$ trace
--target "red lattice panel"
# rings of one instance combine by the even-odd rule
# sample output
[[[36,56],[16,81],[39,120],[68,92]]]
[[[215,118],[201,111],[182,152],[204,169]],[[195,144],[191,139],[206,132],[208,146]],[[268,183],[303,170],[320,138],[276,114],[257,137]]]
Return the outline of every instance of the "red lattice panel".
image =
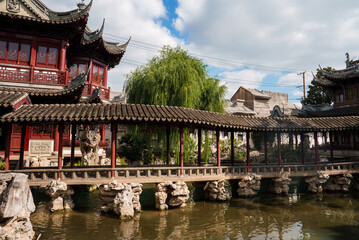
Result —
[[[27,69],[10,68],[6,67],[1,67],[0,65],[0,80],[5,81],[24,82],[29,82],[29,75],[30,71]]]
[[[42,71],[36,71],[38,70],[34,71],[34,83],[48,84],[53,85],[64,85],[66,81],[65,73],[60,72]]]
[[[86,84],[84,87],[82,95],[86,96],[91,95],[89,93],[90,85]]]
[[[110,95],[110,91],[107,89],[101,89],[100,96],[101,99],[104,99],[109,100]]]

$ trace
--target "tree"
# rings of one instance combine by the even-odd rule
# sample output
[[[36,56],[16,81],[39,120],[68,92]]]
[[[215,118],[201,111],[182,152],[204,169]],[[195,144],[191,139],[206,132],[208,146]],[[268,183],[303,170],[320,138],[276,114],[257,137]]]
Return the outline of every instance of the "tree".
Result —
[[[332,93],[330,90],[326,89],[319,85],[314,81],[312,81],[310,86],[309,84],[309,92],[308,90],[306,99],[301,98],[301,103],[304,105],[312,105],[327,104],[331,104],[333,100],[332,97]],[[319,78],[323,76],[321,69],[317,69],[316,78]],[[325,68],[324,69],[324,70],[329,71],[334,70],[333,68],[329,67]]]
[[[164,46],[159,55],[151,59],[147,64],[139,67],[126,76],[126,80],[124,88],[127,94],[129,103],[176,106],[216,112],[224,112],[224,105],[226,102],[224,98],[226,91],[226,85],[220,85],[219,79],[209,76],[206,65],[200,60],[190,55],[179,47],[172,48],[169,46]],[[195,147],[192,139],[188,136],[190,134],[185,134],[184,139],[184,147],[190,152],[190,148]],[[165,130],[158,128],[152,130],[157,132],[159,141],[165,143]],[[177,155],[178,146],[178,131],[172,131],[171,136],[171,142],[175,143]],[[188,160],[189,156],[185,154],[184,159]],[[164,143],[161,150],[165,150]],[[206,133],[206,140],[209,135]]]

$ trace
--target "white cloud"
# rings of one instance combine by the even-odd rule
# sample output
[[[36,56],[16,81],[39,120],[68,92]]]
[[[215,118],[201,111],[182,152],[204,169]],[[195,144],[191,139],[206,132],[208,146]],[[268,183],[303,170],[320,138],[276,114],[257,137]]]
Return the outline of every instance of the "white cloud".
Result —
[[[292,91],[293,96],[298,97],[302,97],[303,95],[303,91],[295,90]]]

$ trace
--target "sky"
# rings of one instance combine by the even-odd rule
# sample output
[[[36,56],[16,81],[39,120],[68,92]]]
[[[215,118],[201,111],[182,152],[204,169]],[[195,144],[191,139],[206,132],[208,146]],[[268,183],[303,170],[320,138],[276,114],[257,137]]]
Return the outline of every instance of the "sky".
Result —
[[[126,75],[158,54],[163,45],[179,46],[187,51],[191,55],[201,59],[208,65],[209,74],[220,79],[228,88],[226,98],[230,98],[240,86],[288,93],[290,102],[298,103],[303,94],[303,77],[297,74],[305,71],[306,84],[309,85],[319,64],[323,67],[331,66],[337,69],[345,69],[345,52],[349,53],[351,59],[357,59],[359,55],[359,2],[355,0],[338,1],[334,0],[194,0],[94,0],[87,25],[93,30],[100,28],[104,17],[105,19],[104,39],[125,43],[131,36],[131,41],[120,64],[109,72],[108,84],[112,89],[122,90]],[[67,11],[75,8],[79,0],[42,0],[52,9],[58,11]],[[86,5],[91,0],[85,0]]]

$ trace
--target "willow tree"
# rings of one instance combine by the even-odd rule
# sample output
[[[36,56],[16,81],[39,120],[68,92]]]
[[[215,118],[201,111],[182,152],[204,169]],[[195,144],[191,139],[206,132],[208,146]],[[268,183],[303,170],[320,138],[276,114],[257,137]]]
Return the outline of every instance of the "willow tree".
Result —
[[[207,66],[199,59],[189,55],[188,52],[178,47],[173,48],[169,46],[164,46],[159,55],[154,57],[145,65],[139,67],[126,76],[126,81],[124,87],[129,103],[133,103],[158,105],[179,106],[195,109],[206,110],[216,112],[224,112],[224,105],[225,101],[224,97],[226,90],[226,86],[220,85],[220,81],[208,74]],[[188,143],[191,140],[185,137],[184,141]],[[171,135],[178,137],[176,134]]]

